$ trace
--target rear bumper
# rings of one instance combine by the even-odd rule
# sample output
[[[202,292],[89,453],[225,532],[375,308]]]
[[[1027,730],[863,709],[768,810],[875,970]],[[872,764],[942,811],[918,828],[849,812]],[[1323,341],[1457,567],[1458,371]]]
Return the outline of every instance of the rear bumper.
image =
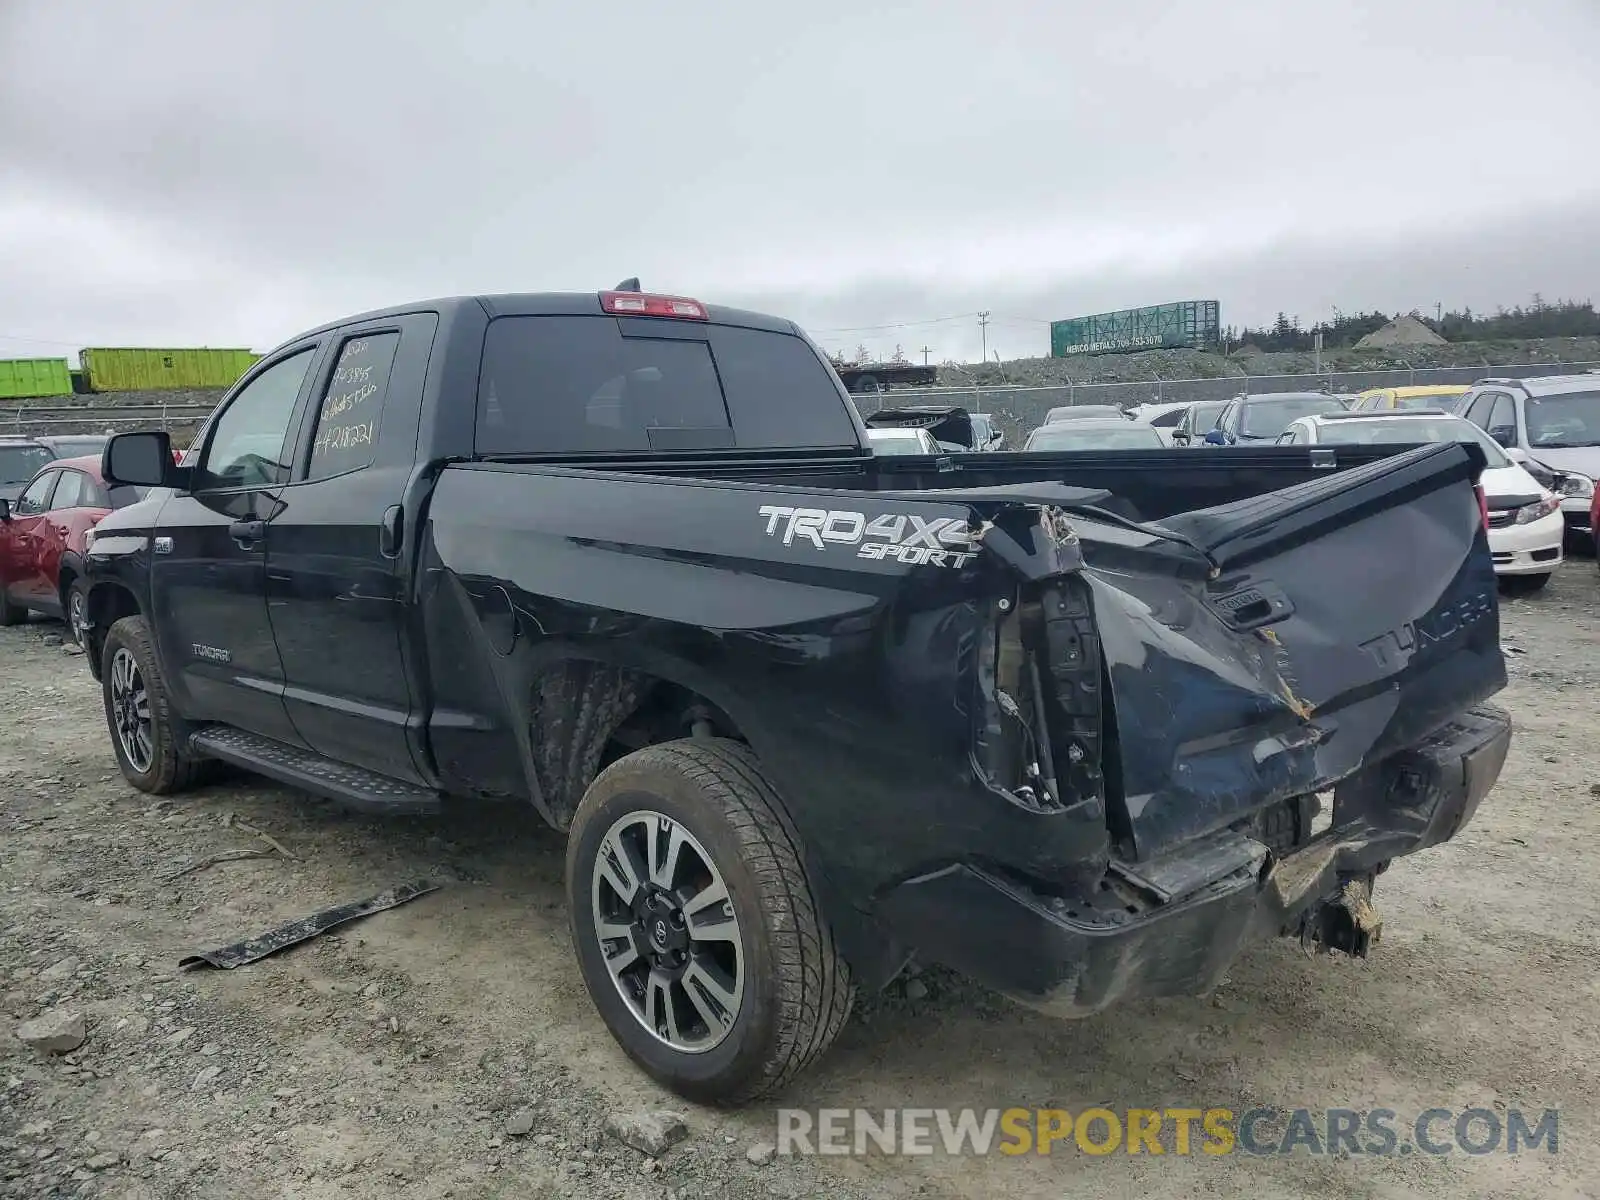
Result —
[[[956,968],[1023,1003],[1062,1016],[1086,1016],[1124,999],[1197,994],[1213,988],[1242,948],[1251,941],[1302,929],[1339,896],[1347,881],[1368,879],[1389,861],[1450,839],[1465,825],[1498,778],[1512,738],[1510,719],[1503,711],[1487,706],[1472,710],[1421,743],[1347,780],[1337,788],[1331,827],[1281,859],[1233,831],[1182,848],[1187,863],[1201,863],[1226,842],[1226,851],[1214,858],[1228,873],[1206,878],[1203,868],[1191,871],[1192,891],[1129,914],[1127,905],[1086,904],[1045,896],[977,865],[960,864],[904,882],[884,897],[879,913],[900,937],[930,958]],[[1236,857],[1242,842],[1260,851],[1242,863]]]

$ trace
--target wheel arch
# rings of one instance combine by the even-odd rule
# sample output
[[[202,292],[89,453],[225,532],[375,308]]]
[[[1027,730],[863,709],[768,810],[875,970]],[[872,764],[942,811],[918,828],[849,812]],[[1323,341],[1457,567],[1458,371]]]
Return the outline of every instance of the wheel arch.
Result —
[[[630,752],[696,734],[724,738],[746,745],[756,757],[795,830],[818,903],[859,986],[879,990],[899,973],[909,958],[910,949],[894,940],[879,922],[853,904],[828,871],[828,850],[809,839],[781,778],[775,777],[762,749],[772,736],[760,704],[696,664],[642,646],[603,651],[576,648],[533,676],[525,693],[529,698],[529,719],[523,723],[530,792],[540,813],[555,828],[565,833],[586,789],[603,769]]]
[[[98,681],[102,675],[102,654],[106,633],[119,620],[128,616],[141,615],[143,610],[135,593],[121,581],[105,580],[90,585],[86,603],[85,651],[92,676]]]

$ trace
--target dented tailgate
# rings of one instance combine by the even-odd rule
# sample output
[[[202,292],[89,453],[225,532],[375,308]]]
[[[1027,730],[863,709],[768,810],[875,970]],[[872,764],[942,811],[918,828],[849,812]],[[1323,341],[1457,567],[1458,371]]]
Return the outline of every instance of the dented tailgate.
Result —
[[[1108,818],[1140,859],[1239,819],[1271,802],[1321,790],[1360,767],[1409,745],[1504,686],[1495,578],[1472,482],[1478,470],[1473,456],[1453,445],[1423,449],[1252,500],[1169,519],[1162,525],[1197,548],[1187,567],[1177,566],[1169,544],[1130,545],[1126,537],[1097,538],[1080,523],[1088,580],[1115,706],[1115,761],[1108,764]]]

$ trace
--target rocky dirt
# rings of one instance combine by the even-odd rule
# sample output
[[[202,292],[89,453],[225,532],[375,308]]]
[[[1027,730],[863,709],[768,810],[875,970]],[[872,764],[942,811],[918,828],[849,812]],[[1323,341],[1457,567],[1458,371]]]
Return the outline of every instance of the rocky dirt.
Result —
[[[115,770],[93,681],[47,623],[0,632],[0,1196],[18,1197],[214,1198],[787,1197],[1246,1195],[1261,1197],[1600,1196],[1600,888],[1600,722],[1600,583],[1592,559],[1572,561],[1544,594],[1503,604],[1517,739],[1500,786],[1454,843],[1398,863],[1378,882],[1385,939],[1368,961],[1307,957],[1285,942],[1251,949],[1213,997],[1131,1005],[1072,1024],[1024,1012],[947,973],[929,970],[863,1003],[832,1054],[786,1098],[794,1106],[1327,1107],[1561,1107],[1560,1153],[1393,1159],[1139,1156],[768,1158],[776,1122],[770,1106],[731,1115],[682,1105],[638,1076],[611,1042],[582,991],[564,930],[560,842],[526,813],[501,808],[398,821],[352,817],[297,793],[237,778],[167,803],[131,791]],[[441,882],[438,892],[235,971],[177,972],[178,958],[416,878]],[[610,1132],[628,1122],[659,1140],[645,1153]],[[18,1031],[60,1048],[83,1037],[77,1049],[50,1056],[27,1047]],[[687,1131],[676,1143],[673,1119],[632,1116],[659,1110],[680,1113]],[[177,875],[215,854],[263,851]]]

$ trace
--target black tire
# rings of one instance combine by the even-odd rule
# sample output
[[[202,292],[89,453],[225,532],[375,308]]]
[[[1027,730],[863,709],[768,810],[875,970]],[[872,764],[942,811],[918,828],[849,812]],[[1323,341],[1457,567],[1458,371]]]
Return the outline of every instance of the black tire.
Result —
[[[1551,573],[1506,576],[1503,581],[1503,585],[1508,594],[1514,595],[1528,595],[1543,590],[1550,581]]]
[[[190,755],[184,744],[188,732],[172,708],[170,697],[145,619],[137,614],[119,619],[107,633],[103,647],[101,675],[103,703],[112,745],[121,772],[131,785],[144,792],[162,796],[186,790],[199,782],[207,761]],[[114,697],[117,681],[114,667],[120,652],[131,656],[148,702],[149,765],[143,767],[132,759],[119,732]]]
[[[12,602],[5,594],[3,588],[0,588],[0,627],[8,627],[20,624],[27,620],[28,613],[27,609]]]
[[[618,760],[598,777],[585,794],[572,823],[567,859],[569,921],[579,964],[590,995],[612,1035],[631,1059],[660,1084],[694,1102],[721,1105],[743,1104],[779,1090],[825,1052],[846,1021],[854,999],[853,981],[810,888],[797,834],[753,753],[741,743],[698,737],[648,747]],[[611,976],[596,928],[595,882],[601,845],[619,823],[640,811],[666,815],[700,843],[723,878],[738,926],[742,964],[742,998],[722,1040],[701,1052],[687,1052],[659,1039],[646,1028]]]

